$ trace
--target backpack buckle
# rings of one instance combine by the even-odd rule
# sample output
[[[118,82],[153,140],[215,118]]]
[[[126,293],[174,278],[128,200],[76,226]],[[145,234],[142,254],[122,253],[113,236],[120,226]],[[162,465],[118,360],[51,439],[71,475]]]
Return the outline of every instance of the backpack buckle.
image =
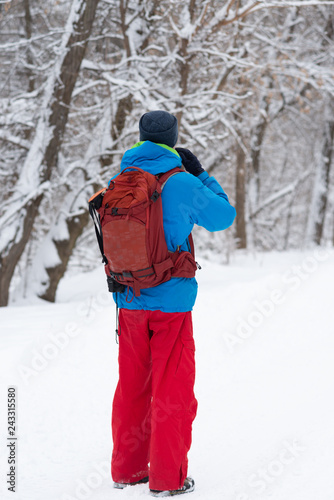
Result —
[[[157,190],[155,190],[152,195],[151,198],[151,200],[154,202],[158,200],[156,199],[158,199],[160,195]]]
[[[112,210],[112,215],[117,215],[118,211],[118,208],[117,207],[113,207]]]
[[[122,274],[123,278],[132,278],[132,273],[130,272],[123,271]]]

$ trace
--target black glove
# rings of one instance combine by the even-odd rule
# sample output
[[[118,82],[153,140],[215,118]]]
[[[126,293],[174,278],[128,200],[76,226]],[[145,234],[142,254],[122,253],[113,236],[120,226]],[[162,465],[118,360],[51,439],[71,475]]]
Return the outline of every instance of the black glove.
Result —
[[[198,159],[189,149],[181,148],[175,148],[181,157],[182,163],[187,171],[193,175],[197,177],[198,176],[205,171],[202,167],[202,166]]]

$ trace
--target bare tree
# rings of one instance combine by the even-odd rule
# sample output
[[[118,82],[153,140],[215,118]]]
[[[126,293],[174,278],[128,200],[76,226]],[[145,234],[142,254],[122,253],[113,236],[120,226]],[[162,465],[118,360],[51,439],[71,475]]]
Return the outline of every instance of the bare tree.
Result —
[[[324,229],[324,227],[330,186],[329,182],[334,146],[334,116],[333,112],[334,106],[333,99],[331,96],[327,102],[325,114],[327,117],[324,124],[322,146],[320,155],[316,165],[316,173],[313,192],[313,200],[311,206],[309,217],[309,236],[313,242],[320,246]]]
[[[329,181],[332,163],[332,159],[334,144],[334,93],[329,93],[325,96],[324,107],[324,118],[321,153],[316,166],[316,173],[313,192],[313,198],[309,218],[308,235],[314,243],[320,246],[323,234],[330,187]],[[322,45],[325,48],[332,44],[334,37],[334,18],[332,12],[328,18]]]
[[[246,218],[245,214],[246,206],[246,159],[244,149],[237,143],[236,166],[236,202],[235,204],[237,209],[236,226],[236,240],[237,248],[242,249],[248,248],[247,247]]]
[[[23,252],[28,241],[42,200],[51,177],[52,169],[57,166],[58,154],[66,126],[70,101],[91,30],[95,15],[98,0],[74,0],[62,41],[60,55],[47,82],[40,116],[36,129],[36,133],[12,196],[7,200],[5,213],[1,216],[0,223],[2,235],[0,250],[1,277],[0,282],[0,305],[6,305],[8,301],[9,286],[16,266]]]

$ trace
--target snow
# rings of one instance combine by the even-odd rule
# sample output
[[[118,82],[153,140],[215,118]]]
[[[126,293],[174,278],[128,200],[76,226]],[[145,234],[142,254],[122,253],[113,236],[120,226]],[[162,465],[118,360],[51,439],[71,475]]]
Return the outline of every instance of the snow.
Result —
[[[193,443],[189,456],[189,472],[197,483],[191,499],[264,500],[332,500],[334,487],[332,468],[334,457],[333,348],[334,251],[323,249],[295,252],[246,255],[239,252],[228,267],[198,258],[203,269],[198,272],[199,294],[194,313],[197,370],[196,395],[199,402],[198,414],[194,424]],[[5,481],[8,470],[6,440],[6,392],[8,386],[17,386],[18,437],[17,446],[17,500],[94,500],[147,498],[148,486],[142,485],[120,491],[113,490],[109,470],[111,447],[110,417],[112,399],[117,380],[117,346],[114,341],[115,311],[111,297],[107,290],[102,266],[93,272],[66,278],[61,282],[56,304],[49,304],[37,299],[32,304],[25,300],[0,310],[1,337],[0,496],[3,500],[12,498]]]

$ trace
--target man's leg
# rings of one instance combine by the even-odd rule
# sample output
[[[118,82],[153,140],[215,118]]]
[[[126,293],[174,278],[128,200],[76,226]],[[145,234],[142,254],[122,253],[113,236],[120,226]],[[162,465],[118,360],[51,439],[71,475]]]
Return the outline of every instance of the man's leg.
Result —
[[[152,403],[150,469],[149,487],[153,490],[175,490],[182,487],[187,474],[187,468],[188,464],[187,455],[191,445],[192,423],[195,417],[197,409],[197,402],[193,392],[195,377],[195,348],[193,334],[191,312],[183,313],[164,313],[160,311],[151,311],[149,318],[149,327],[152,332],[151,340],[152,372]]]
[[[151,362],[147,311],[134,311],[121,308],[119,316],[120,335],[119,340],[119,380],[116,390],[113,403],[112,426],[113,439],[112,472],[113,481],[121,483],[132,483],[148,476],[149,453],[151,424]]]

